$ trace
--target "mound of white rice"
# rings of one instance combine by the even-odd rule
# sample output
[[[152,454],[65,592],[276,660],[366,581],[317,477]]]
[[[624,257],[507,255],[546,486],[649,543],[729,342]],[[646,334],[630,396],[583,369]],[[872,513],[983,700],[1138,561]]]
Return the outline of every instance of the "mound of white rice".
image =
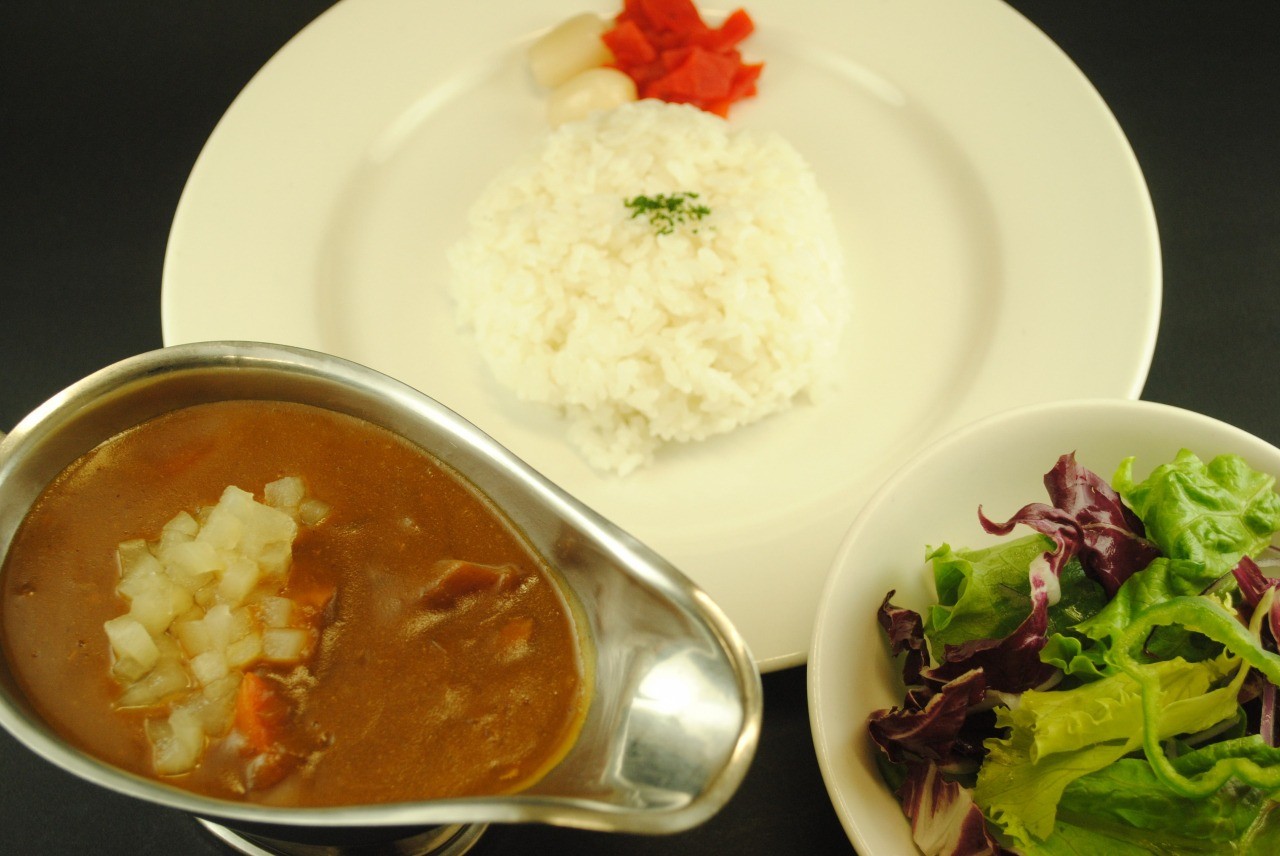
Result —
[[[488,187],[470,211],[467,234],[450,252],[453,292],[462,322],[473,327],[483,357],[497,379],[523,400],[551,405],[567,418],[569,436],[594,467],[624,474],[649,461],[662,443],[704,439],[787,408],[800,393],[811,393],[826,380],[849,311],[842,256],[827,202],[810,169],[793,147],[777,135],[733,130],[724,120],[689,106],[645,100],[562,126]],[[711,213],[662,233],[624,201],[693,191]]]

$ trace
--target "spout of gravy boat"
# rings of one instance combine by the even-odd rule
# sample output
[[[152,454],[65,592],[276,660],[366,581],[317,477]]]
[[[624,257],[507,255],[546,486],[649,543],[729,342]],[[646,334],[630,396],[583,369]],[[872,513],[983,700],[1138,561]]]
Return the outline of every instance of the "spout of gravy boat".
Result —
[[[671,833],[692,827],[714,814],[736,790],[756,748],[761,720],[761,681],[744,641],[712,600],[668,562],[554,485],[470,423],[422,393],[363,366],[317,352],[261,343],[215,342],[170,347],[128,359],[93,374],[52,398],[0,439],[0,557],[6,554],[20,523],[45,486],[73,461],[106,439],[148,419],[182,407],[220,400],[257,399],[298,402],[349,414],[385,428],[420,446],[475,486],[500,508],[563,582],[583,631],[585,666],[591,682],[589,707],[575,742],[560,761],[538,781],[520,793],[387,804],[295,809],[209,798],[117,769],[76,749],[45,724],[25,698],[6,661],[0,669],[0,724],[39,755],[80,777],[119,792],[231,826],[289,839],[289,831],[411,828],[497,822],[538,822],[609,831]]]

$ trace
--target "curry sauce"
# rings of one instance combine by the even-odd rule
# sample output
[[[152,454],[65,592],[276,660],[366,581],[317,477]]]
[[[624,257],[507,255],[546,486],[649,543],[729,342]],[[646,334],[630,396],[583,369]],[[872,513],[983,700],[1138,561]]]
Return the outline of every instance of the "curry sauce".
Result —
[[[586,712],[586,684],[577,629],[557,579],[505,517],[474,488],[419,448],[382,428],[320,408],[283,402],[235,401],[195,406],[161,416],[111,439],[69,466],[42,495],[17,532],[2,573],[3,648],[21,688],[44,719],[70,742],[105,761],[141,775],[156,776],[144,727],[153,710],[117,707],[120,693],[103,624],[130,608],[118,594],[117,545],[132,539],[153,539],[176,512],[210,506],[230,484],[260,495],[265,485],[286,475],[298,475],[329,510],[321,523],[299,528],[281,595],[314,605],[317,641],[303,663],[285,666],[260,661],[245,668],[246,683],[268,688],[280,702],[271,722],[290,762],[268,777],[246,775],[246,736],[235,732],[211,739],[194,770],[162,780],[209,796],[297,806],[345,805],[512,792],[533,783],[568,751]]]

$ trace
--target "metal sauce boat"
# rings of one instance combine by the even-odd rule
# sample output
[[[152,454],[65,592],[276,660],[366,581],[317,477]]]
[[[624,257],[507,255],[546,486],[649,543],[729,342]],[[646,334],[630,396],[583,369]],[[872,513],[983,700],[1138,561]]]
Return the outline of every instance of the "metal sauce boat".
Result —
[[[555,486],[474,426],[430,398],[384,375],[329,355],[276,345],[218,342],[170,347],[124,360],[73,385],[38,408],[0,441],[0,563],[29,507],[53,478],[78,457],[120,431],[173,409],[222,399],[270,399],[311,404],[363,418],[413,441],[459,472],[496,503],[560,575],[576,599],[594,672],[594,690],[584,725],[571,751],[542,779],[520,794],[329,808],[282,808],[208,798],[125,772],[74,749],[40,720],[20,691],[5,661],[0,661],[0,724],[38,755],[78,776],[121,793],[190,813],[236,851],[259,854],[378,853],[456,855],[468,850],[490,822],[537,822],[608,831],[672,833],[698,825],[725,804],[744,776],[758,741],[762,702],[759,676],[743,640],[712,601],[668,562]]]

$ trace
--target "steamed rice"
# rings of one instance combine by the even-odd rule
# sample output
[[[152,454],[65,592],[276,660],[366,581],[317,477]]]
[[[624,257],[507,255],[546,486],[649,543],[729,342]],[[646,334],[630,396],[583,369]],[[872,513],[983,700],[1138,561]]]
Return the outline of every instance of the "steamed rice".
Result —
[[[849,309],[842,256],[826,200],[810,169],[793,147],[776,134],[732,130],[725,121],[692,107],[645,100],[562,126],[486,189],[469,213],[467,234],[450,252],[453,292],[461,321],[473,328],[482,356],[497,379],[524,400],[553,406],[566,418],[569,437],[593,467],[624,474],[649,461],[663,443],[705,439],[787,408],[800,394],[811,395],[827,380]],[[694,191],[711,213],[662,235],[642,216],[634,218],[624,199]]]

